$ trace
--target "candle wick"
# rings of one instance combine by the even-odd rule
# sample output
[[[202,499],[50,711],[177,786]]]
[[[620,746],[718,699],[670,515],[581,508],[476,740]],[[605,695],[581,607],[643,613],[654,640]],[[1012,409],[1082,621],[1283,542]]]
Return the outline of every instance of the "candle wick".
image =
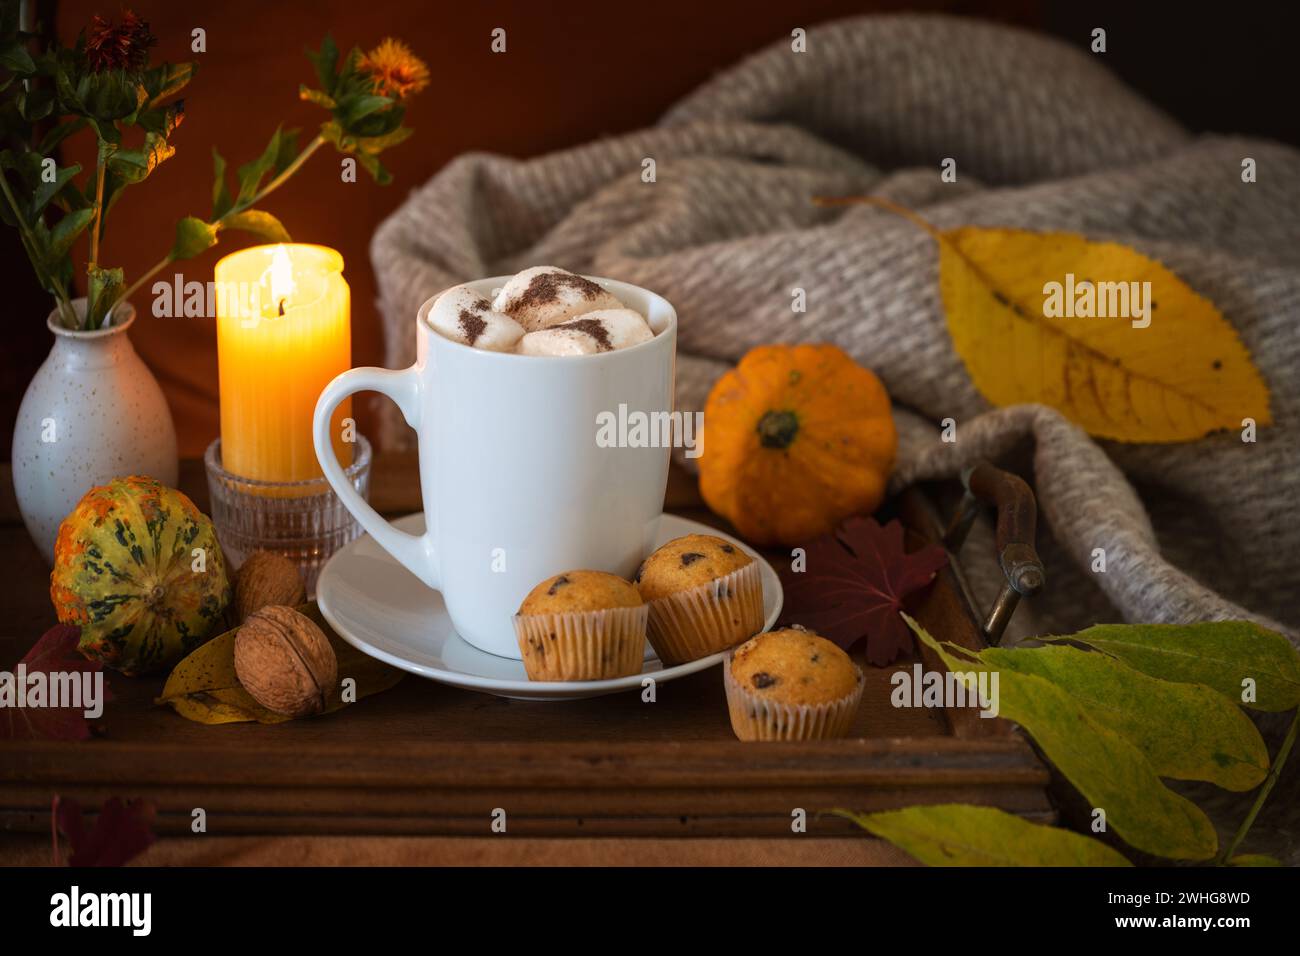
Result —
[[[285,315],[285,299],[281,298],[279,302],[278,311],[278,315],[282,317]]]

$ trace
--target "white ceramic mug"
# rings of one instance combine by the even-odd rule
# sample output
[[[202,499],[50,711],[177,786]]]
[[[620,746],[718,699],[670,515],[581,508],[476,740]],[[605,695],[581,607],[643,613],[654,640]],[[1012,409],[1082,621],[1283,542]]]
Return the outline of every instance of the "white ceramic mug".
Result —
[[[645,315],[655,337],[626,349],[583,356],[527,356],[474,349],[443,337],[429,327],[426,316],[436,296],[424,303],[417,316],[417,359],[404,371],[357,367],[338,376],[322,392],[315,409],[314,442],[324,474],[350,512],[380,545],[431,588],[440,591],[456,631],[473,646],[502,657],[521,658],[511,620],[525,595],[543,579],[567,570],[596,568],[629,578],[653,545],[663,504],[669,465],[668,447],[600,447],[598,421],[601,414],[672,412],[677,315],[669,302],[647,290],[621,282],[591,277],[625,304]],[[417,434],[426,533],[417,536],[395,529],[363,499],[346,479],[330,445],[331,412],[344,397],[366,389],[392,398]],[[510,276],[469,282],[469,287],[490,297]]]

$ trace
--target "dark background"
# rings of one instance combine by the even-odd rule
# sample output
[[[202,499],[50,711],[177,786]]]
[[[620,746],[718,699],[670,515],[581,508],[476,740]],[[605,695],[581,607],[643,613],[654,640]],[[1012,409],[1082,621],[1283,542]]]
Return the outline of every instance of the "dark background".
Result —
[[[185,94],[187,119],[173,139],[178,153],[144,184],[128,190],[109,221],[102,261],[126,268],[128,283],[167,251],[177,218],[210,211],[211,148],[218,146],[233,168],[258,154],[276,125],[315,127],[321,112],[297,100],[297,85],[313,77],[302,50],[331,31],[341,47],[370,47],[389,34],[405,40],[430,66],[434,82],[412,103],[408,121],[417,135],[383,157],[396,181],[384,189],[362,175],[356,184],[341,190],[336,157],[324,150],[266,204],[298,240],[327,244],[342,251],[353,296],[354,364],[383,364],[383,350],[367,244],[378,223],[453,156],[471,149],[527,157],[652,124],[672,103],[712,75],[799,27],[860,13],[922,11],[983,17],[1050,33],[1087,50],[1094,26],[1107,29],[1106,64],[1192,130],[1255,135],[1300,144],[1294,15],[1256,5],[1058,4],[1025,1],[894,3],[865,0],[803,0],[799,3],[684,0],[633,2],[398,2],[394,0],[178,3],[173,0],[140,0],[129,5],[149,22],[159,41],[154,61],[197,59],[201,69]],[[143,310],[131,338],[168,393],[184,456],[198,456],[217,431],[215,343],[211,321],[156,319]],[[13,229],[0,230],[0,274],[7,299],[5,347],[0,348],[0,457],[8,461],[12,428],[23,391],[52,344],[44,321],[52,303],[36,285]],[[121,10],[114,2],[36,3],[39,20],[69,44],[96,12],[116,18]],[[187,278],[208,279],[216,259],[240,246],[243,237],[226,236],[218,247],[185,266]],[[93,162],[93,143],[74,143],[61,161]],[[489,53],[490,31],[500,25],[508,31],[508,54]],[[190,54],[190,31],[197,26],[207,30],[207,53]],[[368,406],[357,407],[362,430],[373,434]]]

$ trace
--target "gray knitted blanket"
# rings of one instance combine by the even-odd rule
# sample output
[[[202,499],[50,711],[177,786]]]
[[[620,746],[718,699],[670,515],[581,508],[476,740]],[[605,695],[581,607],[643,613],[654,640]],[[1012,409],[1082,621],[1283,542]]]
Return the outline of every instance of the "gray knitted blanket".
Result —
[[[1044,522],[1038,537],[1049,575],[1046,593],[1018,610],[1012,634],[1067,633],[1099,621],[1181,622],[1246,617],[1300,636],[1300,520],[1300,433],[1300,152],[1268,141],[1192,136],[1109,74],[1104,55],[1007,28],[956,19],[904,16],[846,20],[809,30],[806,53],[794,53],[787,38],[720,75],[673,108],[657,127],[523,162],[479,153],[460,156],[420,189],[377,231],[372,244],[391,367],[407,366],[414,358],[413,316],[428,295],[461,281],[544,263],[630,281],[664,294],[680,312],[679,408],[698,409],[714,379],[753,346],[771,342],[829,341],[838,344],[881,377],[895,400],[901,452],[893,486],[955,474],[974,459],[989,458],[1021,471],[1036,489]],[[1179,445],[1136,445],[1093,440],[1050,408],[1032,405],[994,409],[977,393],[950,342],[940,304],[935,243],[913,225],[874,208],[822,209],[809,197],[870,193],[908,206],[942,229],[966,224],[1071,231],[1128,244],[1165,263],[1234,323],[1271,389],[1275,423],[1247,445],[1233,432]],[[976,594],[987,601],[997,583],[988,529],[967,543]],[[382,435],[390,447],[410,440],[394,414]],[[940,442],[938,422],[950,416],[959,423],[956,443]],[[1244,157],[1257,161],[1258,182],[1240,180]],[[957,182],[941,182],[940,163],[956,159]],[[1093,548],[1106,549],[1106,573],[1091,571]],[[807,312],[791,310],[794,288],[806,289]],[[654,159],[655,181],[642,180],[645,159]]]

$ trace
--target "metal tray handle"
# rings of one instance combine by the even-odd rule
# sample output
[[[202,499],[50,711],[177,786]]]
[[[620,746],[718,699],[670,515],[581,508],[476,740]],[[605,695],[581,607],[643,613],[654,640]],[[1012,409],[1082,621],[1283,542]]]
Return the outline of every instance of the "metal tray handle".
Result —
[[[965,493],[942,542],[952,555],[959,551],[982,503],[994,505],[997,514],[996,541],[1000,562],[1006,581],[981,627],[989,646],[997,645],[1021,597],[1030,597],[1040,592],[1045,584],[1045,571],[1034,545],[1036,529],[1036,501],[1031,488],[1020,478],[984,461],[964,470],[962,477]]]

